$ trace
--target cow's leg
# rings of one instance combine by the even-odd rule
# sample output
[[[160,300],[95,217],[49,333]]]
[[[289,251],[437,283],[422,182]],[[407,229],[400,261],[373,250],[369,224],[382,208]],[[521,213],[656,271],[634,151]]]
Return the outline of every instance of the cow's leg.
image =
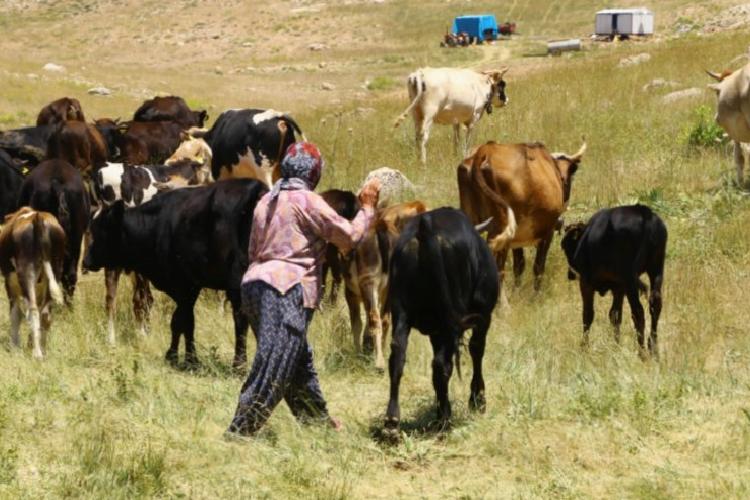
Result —
[[[360,315],[360,300],[357,294],[347,287],[345,289],[345,297],[349,312],[352,336],[355,352],[360,352],[362,348],[362,329],[363,327]]]
[[[628,286],[627,293],[627,297],[631,311],[631,314],[637,334],[637,338],[640,350],[641,356],[645,354],[646,345],[645,344],[645,317],[644,310],[640,302],[639,295],[639,288],[637,283]]]
[[[429,139],[429,136],[433,120],[426,115],[423,121],[422,126],[420,142],[420,158],[422,163],[426,165],[426,145]]]
[[[139,334],[146,337],[148,333],[148,323],[150,314],[150,310],[153,304],[153,297],[151,293],[149,281],[143,276],[137,273],[133,273],[133,310],[135,319],[138,324]]]
[[[10,335],[11,345],[16,348],[20,348],[20,326],[23,314],[21,307],[21,297],[17,295],[16,291],[11,291],[9,286],[6,286],[8,293],[10,305]],[[8,280],[13,279],[9,277]]]
[[[514,283],[516,287],[520,286],[521,282],[521,277],[525,269],[525,260],[523,248],[517,248],[512,250],[513,261]]]
[[[434,355],[432,363],[433,379],[433,385],[436,395],[438,407],[438,419],[443,426],[446,426],[451,416],[451,407],[448,392],[448,385],[453,369],[453,355],[455,350],[455,346],[452,334],[448,337],[443,337],[438,335],[430,336]]]
[[[389,401],[386,414],[385,426],[387,430],[395,431],[398,428],[400,420],[399,389],[404,367],[410,329],[405,313],[398,308],[392,310],[393,318],[393,333],[391,343],[391,353],[389,359],[390,393]]]
[[[24,273],[26,280],[26,284],[24,293],[27,303],[27,317],[31,330],[31,337],[33,350],[31,355],[36,359],[43,359],[43,354],[41,346],[40,315],[37,299],[36,287],[37,277],[37,273],[29,268],[30,272]]]
[[[41,314],[41,345],[43,353],[47,354],[48,337],[51,326],[52,319],[51,314],[51,309],[52,299],[49,287],[45,292],[45,299],[40,310]]]
[[[651,320],[651,329],[648,344],[649,350],[652,355],[658,358],[657,327],[662,308],[661,288],[663,280],[663,270],[661,265],[659,271],[653,274],[649,271],[649,276],[651,287],[649,298],[649,309]]]
[[[487,319],[482,321],[478,326],[473,329],[471,338],[469,344],[469,349],[472,360],[473,370],[470,391],[469,408],[474,411],[484,412],[486,408],[485,387],[482,372],[482,362],[485,350],[486,341],[486,337],[490,322],[490,315],[488,314]]]
[[[505,281],[505,266],[507,259],[508,253],[508,249],[507,247],[495,253],[496,262],[498,271],[498,275],[500,294],[500,299],[501,307],[505,308],[509,308],[509,304],[505,287],[502,286]]]
[[[72,299],[75,290],[77,279],[78,252],[71,252],[77,254],[74,256],[64,258],[63,269],[63,274],[61,280],[64,293],[64,298],[66,306],[71,307],[72,305]]]
[[[375,351],[376,360],[375,364],[377,369],[384,369],[385,365],[382,349],[382,324],[380,314],[380,308],[378,302],[378,290],[375,283],[369,279],[362,287],[362,298],[367,318],[367,325],[366,334],[363,340],[363,350],[368,353]]]
[[[381,283],[379,299],[380,307],[381,329],[382,334],[381,337],[381,341],[378,345],[378,349],[380,350],[380,356],[384,358],[384,350],[385,352],[388,333],[391,326],[391,322],[390,305],[387,297],[388,293],[388,287],[382,285],[387,282],[387,275],[382,277],[381,278]]]
[[[170,325],[172,337],[170,346],[165,356],[168,361],[172,364],[176,364],[178,357],[179,340],[181,335],[185,335],[185,361],[188,366],[197,364],[197,360],[194,343],[194,312],[193,308],[198,296],[198,292],[192,292],[184,295],[176,300],[177,306],[172,316]]]
[[[620,290],[613,290],[613,301],[609,313],[609,319],[614,328],[615,341],[619,344],[620,342],[620,328],[622,320],[622,312],[624,297],[624,293]]]
[[[459,150],[460,132],[460,124],[458,123],[454,123],[453,126],[453,138],[454,154],[458,154]]]
[[[579,282],[579,286],[582,300],[583,310],[583,332],[582,347],[587,347],[589,343],[589,331],[594,318],[594,288],[589,284],[585,282],[581,279]]]
[[[471,144],[472,137],[475,126],[481,115],[474,117],[474,120],[465,124],[466,126],[466,131],[463,146],[463,156],[464,158],[468,156],[468,150]]]
[[[105,269],[105,285],[106,291],[105,302],[107,314],[107,340],[109,344],[114,345],[116,340],[115,333],[115,322],[116,300],[117,289],[121,270],[117,269]]]
[[[737,174],[737,182],[739,187],[742,188],[744,185],[744,166],[745,160],[740,141],[734,141],[733,148],[735,165]]]
[[[247,361],[246,350],[246,339],[249,322],[249,319],[242,309],[241,305],[241,295],[240,290],[233,289],[226,292],[226,298],[231,302],[235,333],[235,352],[233,362],[233,368],[240,369],[245,366]]]
[[[540,291],[542,279],[545,269],[547,257],[553,237],[553,233],[552,232],[540,241],[537,246],[533,270],[534,274],[534,288],[536,292]]]

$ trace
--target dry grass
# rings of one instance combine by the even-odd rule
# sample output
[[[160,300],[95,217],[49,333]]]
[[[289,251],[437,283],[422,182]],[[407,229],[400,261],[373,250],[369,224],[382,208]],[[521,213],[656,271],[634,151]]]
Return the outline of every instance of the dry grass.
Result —
[[[1,14],[0,25],[9,30],[0,55],[0,123],[3,128],[31,121],[42,104],[65,93],[80,96],[88,116],[125,116],[135,108],[144,89],[172,91],[211,108],[214,117],[227,106],[266,105],[292,110],[309,138],[320,144],[329,163],[323,185],[354,188],[371,168],[387,164],[404,170],[431,206],[458,205],[450,131],[436,127],[428,148],[428,167],[417,165],[410,122],[394,132],[391,123],[406,104],[403,88],[360,90],[362,81],[376,77],[400,79],[418,64],[492,64],[511,56],[508,91],[512,105],[485,118],[475,140],[543,141],[554,150],[574,151],[585,134],[590,146],[574,185],[569,221],[587,217],[600,207],[640,200],[664,216],[670,232],[661,329],[662,361],[640,362],[628,321],[622,346],[615,345],[605,317],[610,299],[598,299],[590,351],[580,352],[580,303],[576,285],[565,280],[564,258],[555,240],[542,294],[534,295],[528,276],[520,288],[508,287],[512,309],[496,311],[485,360],[489,411],[481,417],[467,413],[468,380],[453,379],[450,389],[455,411],[454,428],[441,435],[424,430],[433,415],[429,342],[413,331],[402,390],[403,442],[395,446],[381,445],[372,435],[381,424],[387,398],[387,376],[378,375],[351,350],[344,301],[317,314],[310,332],[323,387],[332,411],[346,423],[343,433],[297,426],[287,409],[280,406],[259,438],[240,444],[222,440],[242,381],[227,368],[232,354],[231,319],[209,294],[198,303],[196,336],[203,367],[197,374],[174,371],[163,362],[172,303],[159,295],[148,339],[135,338],[127,293],[120,293],[119,345],[111,349],[104,342],[103,275],[84,276],[74,311],[57,310],[48,360],[37,364],[26,354],[0,350],[0,497],[294,497],[745,498],[750,495],[750,349],[746,328],[750,200],[732,185],[731,154],[723,149],[691,150],[684,141],[697,105],[713,105],[713,94],[665,106],[659,99],[667,90],[643,92],[642,86],[657,77],[703,88],[703,67],[722,68],[746,50],[747,31],[594,49],[565,59],[518,58],[541,35],[581,35],[590,23],[580,20],[602,2],[558,2],[565,10],[542,1],[514,2],[507,7],[526,36],[508,46],[445,51],[433,48],[447,18],[469,7],[463,3],[407,2],[322,7],[319,13],[290,14],[309,3],[273,3],[253,11],[258,23],[242,23],[249,9],[231,1],[211,9],[198,2],[164,3],[129,0],[130,14],[108,2],[75,2],[78,9],[95,8],[70,18],[74,3]],[[156,51],[126,35],[154,36],[165,16],[174,16],[174,29],[199,23],[254,40],[256,51],[251,66],[278,68],[271,72],[216,75],[213,67],[234,68],[242,52],[201,38],[197,55],[155,39]],[[283,51],[286,18],[304,28],[315,15],[351,43],[311,54],[300,39]],[[712,12],[714,2],[674,2],[655,6],[659,28],[666,30],[681,13]],[[74,84],[75,77],[120,88],[109,100],[84,95],[87,84]],[[620,57],[647,50],[653,59],[629,70],[617,69]],[[68,74],[29,79],[49,59],[69,67]],[[7,301],[0,298],[0,332],[8,332]],[[328,78],[338,86],[335,92],[319,92],[317,85]],[[23,59],[11,51],[31,42]],[[489,2],[472,2],[471,10],[489,8]],[[99,32],[103,43],[89,42]]]

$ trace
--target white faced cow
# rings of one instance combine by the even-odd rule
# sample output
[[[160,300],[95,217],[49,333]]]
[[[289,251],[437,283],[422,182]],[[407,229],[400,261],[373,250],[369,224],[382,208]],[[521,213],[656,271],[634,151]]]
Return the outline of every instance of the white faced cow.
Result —
[[[479,72],[469,69],[447,68],[421,68],[408,76],[408,89],[411,102],[407,108],[397,119],[394,126],[398,127],[410,111],[415,120],[416,142],[422,162],[426,163],[426,145],[433,122],[440,124],[453,125],[454,131],[454,148],[458,151],[459,129],[462,124],[466,127],[466,136],[462,153],[465,157],[473,128],[485,112],[491,113],[493,107],[503,107],[508,101],[505,91],[506,84],[502,77],[509,68],[505,67],[499,70]]]
[[[750,143],[750,63],[739,70],[730,73],[726,71],[720,74],[707,71],[708,74],[718,82],[708,86],[717,93],[717,106],[716,121],[726,132],[734,144],[734,156],[737,175],[737,182],[741,188],[743,184],[744,154],[740,143]]]

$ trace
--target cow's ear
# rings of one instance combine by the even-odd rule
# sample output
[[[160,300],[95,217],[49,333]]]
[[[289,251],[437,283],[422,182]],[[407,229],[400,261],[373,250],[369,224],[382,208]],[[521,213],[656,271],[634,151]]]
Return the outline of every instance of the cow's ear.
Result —
[[[712,90],[718,94],[720,92],[721,88],[720,84],[708,84],[707,87]]]

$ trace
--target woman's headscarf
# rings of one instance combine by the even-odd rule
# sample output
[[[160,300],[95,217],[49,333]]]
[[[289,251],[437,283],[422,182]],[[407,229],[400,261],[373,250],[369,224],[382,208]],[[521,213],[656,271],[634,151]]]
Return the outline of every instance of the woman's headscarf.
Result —
[[[281,190],[288,190],[305,189],[314,190],[320,179],[324,164],[319,150],[314,144],[307,142],[296,142],[289,146],[281,163],[280,169],[281,173],[281,178],[274,185],[271,191],[271,196],[272,200],[277,198]]]

